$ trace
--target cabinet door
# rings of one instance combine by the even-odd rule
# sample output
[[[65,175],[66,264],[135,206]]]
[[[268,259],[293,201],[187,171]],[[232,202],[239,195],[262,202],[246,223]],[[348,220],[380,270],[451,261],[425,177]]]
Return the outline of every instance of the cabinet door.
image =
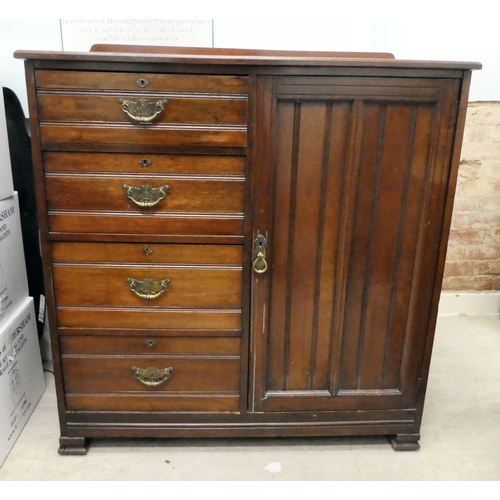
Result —
[[[258,86],[254,185],[255,189],[254,236],[259,232],[267,238],[266,249],[267,271],[252,277],[252,322],[250,411],[287,411],[415,408],[429,326],[432,322],[432,296],[440,282],[437,272],[447,187],[458,89],[455,80],[406,78],[262,77]]]

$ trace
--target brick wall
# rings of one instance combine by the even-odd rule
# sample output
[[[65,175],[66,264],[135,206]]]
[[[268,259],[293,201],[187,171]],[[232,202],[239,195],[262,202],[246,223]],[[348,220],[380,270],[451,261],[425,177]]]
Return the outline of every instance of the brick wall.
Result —
[[[443,291],[471,291],[500,290],[500,102],[476,102],[469,104],[456,193],[443,285]]]

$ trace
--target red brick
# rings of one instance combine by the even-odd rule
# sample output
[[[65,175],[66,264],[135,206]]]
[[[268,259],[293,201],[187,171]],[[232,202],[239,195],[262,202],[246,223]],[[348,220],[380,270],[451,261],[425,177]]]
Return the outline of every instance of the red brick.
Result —
[[[447,276],[473,276],[475,272],[476,266],[475,261],[446,261],[444,273]]]
[[[452,228],[451,232],[450,230],[449,244],[462,244],[460,245],[469,244],[481,244],[482,240],[482,233],[480,230],[471,228],[463,229],[458,229]]]
[[[459,182],[468,179],[476,179],[480,177],[481,166],[481,162],[476,160],[471,160],[463,159],[460,163],[459,167],[458,176]]]
[[[474,228],[492,227],[500,228],[500,212],[483,212],[470,213],[466,212],[458,212],[453,214],[452,223],[452,227],[457,229]]]
[[[486,276],[476,276],[472,277],[446,277],[443,281],[443,290],[450,291],[477,291],[496,290],[500,289],[500,280]]]
[[[474,274],[479,275],[493,275],[500,276],[500,258],[495,260],[491,260],[482,262],[475,262],[475,269]]]
[[[490,245],[486,245],[449,245],[447,253],[447,261],[470,260],[484,260],[497,259],[500,255],[500,250],[499,246]]]

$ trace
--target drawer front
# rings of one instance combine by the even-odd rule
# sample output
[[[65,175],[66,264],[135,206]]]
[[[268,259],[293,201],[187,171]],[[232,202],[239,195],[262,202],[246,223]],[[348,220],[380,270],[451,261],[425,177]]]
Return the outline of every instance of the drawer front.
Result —
[[[68,411],[176,411],[239,411],[240,374],[240,359],[227,357],[149,356],[81,356],[63,355],[62,360],[62,368],[66,394],[66,405]],[[158,379],[147,373],[148,367],[160,370]],[[146,385],[154,379],[161,380],[169,375],[167,379],[156,386]]]
[[[183,236],[198,237],[215,236],[242,237],[245,187],[245,157],[142,155],[91,153],[65,153],[45,152],[45,189],[50,233],[84,233],[139,236],[145,234],[179,238]]]
[[[89,153],[49,152],[43,152],[44,171],[50,173],[66,172],[93,173],[115,173],[120,174],[125,173],[137,175],[174,174],[184,174],[204,176],[223,175],[244,177],[246,158],[242,156],[219,156],[151,155],[115,153]]]
[[[38,70],[35,75],[37,88],[44,89],[60,90],[65,89],[89,91],[109,90],[147,92],[155,91],[197,93],[228,94],[248,94],[248,78],[244,76],[167,74],[153,73],[122,72],[76,71]],[[147,80],[148,84],[144,86],[143,80]]]
[[[239,411],[240,374],[240,338],[194,338],[178,337],[174,338],[156,337],[146,339],[142,337],[115,337],[61,336],[60,341],[64,382],[66,390],[67,410],[98,411],[102,410],[121,411]]]
[[[243,179],[212,178],[196,179],[179,176],[148,176],[140,177],[83,175],[53,174],[46,174],[45,183],[47,206],[49,211],[90,211],[150,213],[209,213],[244,214],[244,195],[245,183]]]
[[[59,328],[163,329],[225,330],[241,331],[242,277],[242,247],[235,245],[206,245],[64,242],[51,243],[53,278]],[[146,280],[155,280],[155,288],[147,285]]]
[[[116,146],[211,146],[243,148],[247,145],[248,87],[246,77],[231,76],[139,74],[135,73],[40,71],[36,73],[41,140],[45,148],[54,149],[65,143],[77,144],[81,147]]]

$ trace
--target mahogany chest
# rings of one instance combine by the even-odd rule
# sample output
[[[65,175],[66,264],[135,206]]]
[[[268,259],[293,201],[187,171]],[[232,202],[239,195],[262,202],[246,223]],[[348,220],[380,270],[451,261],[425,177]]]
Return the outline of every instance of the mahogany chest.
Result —
[[[94,46],[89,53],[16,51],[15,57],[25,59],[42,252],[61,432],[59,453],[85,453],[89,437],[196,437],[388,435],[396,449],[417,449],[463,132],[471,70],[481,68],[478,63],[396,61],[390,54],[312,53],[118,46]]]

